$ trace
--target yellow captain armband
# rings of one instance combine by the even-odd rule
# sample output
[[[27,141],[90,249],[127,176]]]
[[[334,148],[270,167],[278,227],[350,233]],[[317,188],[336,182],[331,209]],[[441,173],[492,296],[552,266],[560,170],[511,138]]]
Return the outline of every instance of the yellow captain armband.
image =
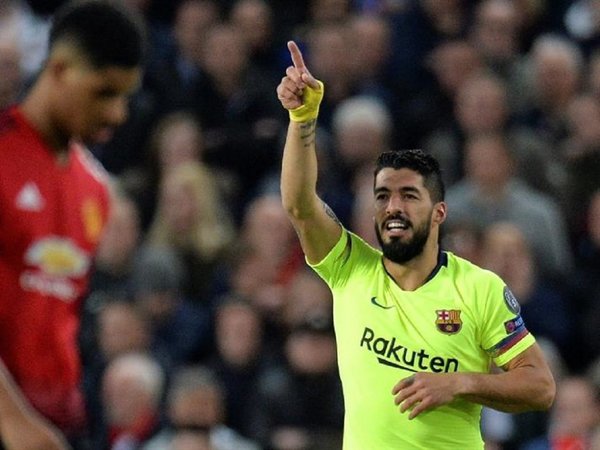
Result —
[[[316,80],[319,85],[319,89],[314,89],[308,86],[304,89],[303,98],[303,104],[297,108],[289,110],[290,121],[298,122],[307,122],[316,119],[318,116],[320,103],[321,103],[324,93],[324,85],[320,80]]]

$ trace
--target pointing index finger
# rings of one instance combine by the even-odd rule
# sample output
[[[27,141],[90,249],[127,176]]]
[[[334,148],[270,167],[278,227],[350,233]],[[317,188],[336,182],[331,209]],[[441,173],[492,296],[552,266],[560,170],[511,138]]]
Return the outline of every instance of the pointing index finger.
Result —
[[[293,41],[289,41],[287,45],[293,62],[295,68],[300,69],[306,69],[302,54],[297,44]]]

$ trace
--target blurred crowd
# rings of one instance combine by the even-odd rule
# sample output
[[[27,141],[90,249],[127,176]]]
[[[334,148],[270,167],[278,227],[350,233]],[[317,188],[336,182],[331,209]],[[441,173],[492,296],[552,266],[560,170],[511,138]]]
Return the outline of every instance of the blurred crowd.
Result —
[[[317,138],[320,194],[346,226],[377,246],[372,219],[372,163],[382,150],[419,147],[439,158],[447,184],[448,220],[444,226],[443,247],[501,275],[519,300],[526,326],[537,337],[551,363],[558,386],[557,401],[550,412],[509,415],[484,409],[482,425],[488,449],[600,449],[600,46],[600,0],[220,0],[120,0],[145,18],[149,41],[143,84],[131,100],[130,117],[110,142],[91,149],[115,180],[118,196],[96,260],[89,296],[84,303],[81,348],[95,449],[134,450],[340,450],[344,408],[337,371],[329,289],[306,266],[294,232],[280,203],[278,173],[288,117],[277,101],[275,88],[290,62],[285,41],[293,39],[301,46],[310,71],[326,85]],[[0,0],[0,109],[20,99],[44,61],[49,20],[59,1]]]

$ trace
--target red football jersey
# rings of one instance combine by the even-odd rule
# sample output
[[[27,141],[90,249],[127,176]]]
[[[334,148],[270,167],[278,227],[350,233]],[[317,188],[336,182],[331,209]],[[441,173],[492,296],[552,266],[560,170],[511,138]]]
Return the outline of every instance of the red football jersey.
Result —
[[[107,218],[109,197],[106,176],[88,152],[81,145],[73,144],[66,162],[59,163],[56,156],[16,107],[0,114],[0,357],[32,405],[65,432],[76,430],[85,422],[85,409],[80,388],[81,374],[77,340],[81,302],[86,290],[92,258]]]

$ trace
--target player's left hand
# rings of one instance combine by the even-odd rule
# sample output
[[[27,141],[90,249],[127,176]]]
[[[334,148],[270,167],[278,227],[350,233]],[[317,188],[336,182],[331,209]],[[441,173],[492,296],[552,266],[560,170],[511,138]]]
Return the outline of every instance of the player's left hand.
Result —
[[[413,419],[423,412],[448,403],[455,399],[458,392],[458,384],[459,378],[454,374],[420,372],[399,381],[394,387],[392,391],[395,404],[400,406],[400,412],[410,411],[409,419]]]

